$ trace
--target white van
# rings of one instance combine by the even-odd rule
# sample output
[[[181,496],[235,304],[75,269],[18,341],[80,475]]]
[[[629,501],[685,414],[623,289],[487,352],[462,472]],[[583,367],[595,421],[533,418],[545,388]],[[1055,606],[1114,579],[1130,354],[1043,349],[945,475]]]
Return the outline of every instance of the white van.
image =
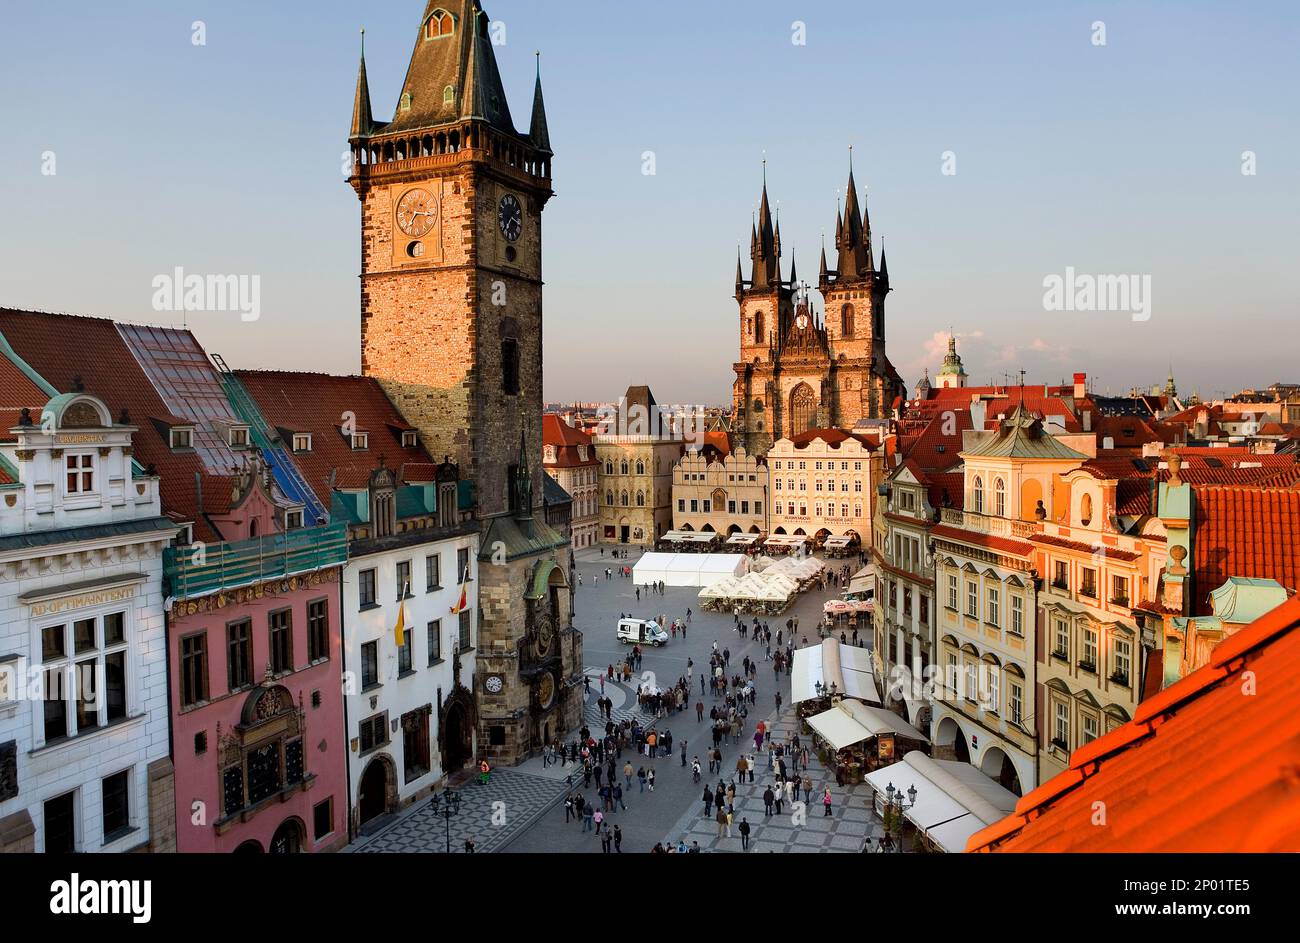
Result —
[[[617,637],[620,642],[631,644],[649,644],[655,648],[668,643],[669,634],[653,620],[623,619],[618,622]]]

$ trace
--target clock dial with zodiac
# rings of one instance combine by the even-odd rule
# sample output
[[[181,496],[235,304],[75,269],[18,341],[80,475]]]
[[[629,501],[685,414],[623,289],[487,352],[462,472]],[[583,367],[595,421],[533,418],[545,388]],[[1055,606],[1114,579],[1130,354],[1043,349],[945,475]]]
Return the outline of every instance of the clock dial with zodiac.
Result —
[[[554,626],[552,620],[548,617],[544,617],[539,620],[537,628],[537,651],[539,655],[544,655],[548,653],[554,640]]]
[[[551,674],[547,673],[542,675],[538,682],[537,689],[538,705],[543,709],[549,708],[554,703],[556,690],[554,678]]]

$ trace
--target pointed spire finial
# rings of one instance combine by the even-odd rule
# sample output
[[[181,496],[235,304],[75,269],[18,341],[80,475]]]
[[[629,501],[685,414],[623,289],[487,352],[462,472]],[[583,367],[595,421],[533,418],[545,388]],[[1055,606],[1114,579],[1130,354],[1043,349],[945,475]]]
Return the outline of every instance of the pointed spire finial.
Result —
[[[365,48],[364,50],[365,36],[365,30],[364,26],[360,28],[361,56],[364,60]]]

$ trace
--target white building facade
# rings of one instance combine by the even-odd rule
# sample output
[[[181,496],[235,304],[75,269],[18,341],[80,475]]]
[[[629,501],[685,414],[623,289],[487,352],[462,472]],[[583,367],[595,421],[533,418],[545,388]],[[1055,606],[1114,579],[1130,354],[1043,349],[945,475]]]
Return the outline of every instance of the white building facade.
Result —
[[[0,850],[69,853],[175,850],[173,774],[169,746],[167,665],[161,556],[178,529],[160,513],[159,479],[142,474],[131,460],[133,426],[115,424],[104,402],[83,393],[56,395],[38,417],[25,414],[0,447],[0,466],[7,466],[0,487]]]

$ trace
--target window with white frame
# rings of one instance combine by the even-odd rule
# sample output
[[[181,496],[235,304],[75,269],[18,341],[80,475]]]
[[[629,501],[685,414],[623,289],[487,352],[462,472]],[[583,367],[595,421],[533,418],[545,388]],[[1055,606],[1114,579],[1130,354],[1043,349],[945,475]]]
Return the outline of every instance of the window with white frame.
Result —
[[[1068,622],[1062,619],[1054,619],[1055,637],[1055,645],[1053,654],[1059,657],[1068,659],[1069,655],[1069,626]]]
[[[1020,725],[1023,715],[1023,686],[1018,680],[1009,680],[1008,687],[1008,718],[1012,723]]]
[[[949,651],[946,654],[946,665],[944,681],[944,685],[948,689],[950,697],[955,697],[958,680],[958,657],[955,652]]]
[[[1080,745],[1084,745],[1098,738],[1099,734],[1099,721],[1097,716],[1092,714],[1081,713],[1081,738]]]
[[[301,508],[296,510],[289,510],[285,512],[285,526],[286,530],[299,529],[304,526],[304,512]]]
[[[1097,630],[1091,627],[1084,627],[1082,634],[1082,650],[1081,664],[1095,670],[1097,662]]]
[[[947,578],[947,587],[948,599],[947,608],[956,611],[958,608],[958,577],[954,574],[949,574]]]
[[[189,427],[175,427],[170,430],[170,447],[173,449],[189,449],[193,447],[193,430]]]
[[[967,616],[974,618],[978,618],[979,610],[978,586],[976,582],[972,581],[967,581]]]
[[[1114,661],[1112,679],[1122,684],[1128,684],[1131,676],[1132,658],[1132,643],[1127,639],[1116,637],[1113,641]]]
[[[1023,637],[1024,601],[1022,597],[1013,593],[1010,597],[1011,607],[1011,623],[1010,632]]]
[[[248,427],[242,426],[234,426],[229,429],[228,434],[228,443],[230,447],[240,449],[249,447],[249,431]]]
[[[1000,592],[997,586],[987,586],[986,623],[993,626],[1000,626]]]
[[[312,449],[312,436],[308,433],[295,433],[293,436],[293,452],[310,452]]]
[[[66,493],[70,495],[91,494],[96,492],[95,467],[95,457],[92,453],[65,454],[66,486]]]
[[[1068,702],[1058,700],[1053,703],[1054,712],[1053,743],[1068,750],[1070,741],[1070,708]]]
[[[1000,712],[1000,686],[999,681],[1000,667],[987,662],[983,667],[983,671],[985,678],[985,686],[983,694],[983,709],[995,714]]]
[[[92,732],[127,717],[127,632],[125,612],[113,612],[42,627],[40,633],[44,696],[43,726],[45,743],[50,743]]]
[[[364,432],[354,432],[351,436],[351,449],[359,451],[368,449],[368,433]]]

